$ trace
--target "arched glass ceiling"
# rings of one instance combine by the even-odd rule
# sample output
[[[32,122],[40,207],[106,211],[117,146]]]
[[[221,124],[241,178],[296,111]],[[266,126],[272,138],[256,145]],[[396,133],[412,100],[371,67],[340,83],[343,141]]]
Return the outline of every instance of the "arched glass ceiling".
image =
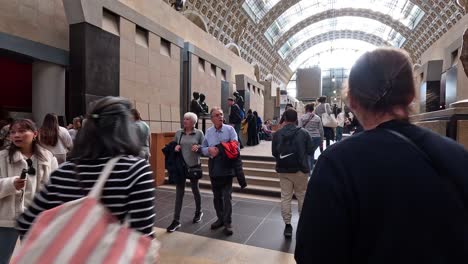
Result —
[[[352,39],[338,39],[336,40],[323,42],[313,46],[301,54],[289,65],[290,69],[294,72],[299,68],[309,67],[319,65],[322,69],[343,67],[344,68],[350,68],[354,63],[364,52],[373,50],[378,47],[374,45],[364,41]]]
[[[270,9],[280,1],[281,0],[245,0],[242,6],[243,8],[250,17],[257,23],[261,20]]]
[[[308,17],[330,9],[353,8],[364,8],[387,15],[402,23],[410,29],[414,29],[420,21],[424,14],[422,10],[408,0],[325,0],[303,0],[298,3],[287,10],[272,23],[265,33],[266,38],[273,44],[284,33],[290,29],[295,25]]]
[[[339,17],[322,20],[307,27],[297,33],[293,36],[282,46],[278,52],[284,60],[291,51],[299,46],[304,42],[313,37],[330,31],[345,30],[349,30],[362,31],[379,37],[393,45],[399,47],[403,44],[406,39],[399,33],[394,30],[390,27],[376,20],[366,18],[347,16]]]

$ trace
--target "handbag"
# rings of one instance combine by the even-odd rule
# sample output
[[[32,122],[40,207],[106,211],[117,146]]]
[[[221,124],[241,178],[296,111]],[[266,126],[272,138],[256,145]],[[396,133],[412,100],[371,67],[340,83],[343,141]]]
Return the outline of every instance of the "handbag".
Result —
[[[115,164],[121,157],[117,157],[110,160],[106,165],[94,186],[87,196],[61,205],[40,214],[26,237],[24,242],[18,253],[11,263],[17,264],[76,263],[155,263],[158,257],[159,243],[135,230],[129,228],[115,217],[109,211],[101,202],[100,197],[104,186]]]
[[[336,119],[333,114],[329,115],[328,113],[323,113],[322,116],[322,122],[324,127],[336,128],[338,125],[338,123]]]
[[[197,180],[202,178],[203,176],[203,172],[201,164],[199,164],[191,167],[187,167],[187,178],[190,179],[197,179]]]
[[[183,164],[184,167],[186,172],[186,178],[191,179],[201,179],[203,176],[203,172],[201,164],[198,164],[194,166],[190,167],[188,166],[182,156]],[[181,135],[179,139],[178,145],[180,145],[182,137],[183,137],[183,133],[181,133]]]

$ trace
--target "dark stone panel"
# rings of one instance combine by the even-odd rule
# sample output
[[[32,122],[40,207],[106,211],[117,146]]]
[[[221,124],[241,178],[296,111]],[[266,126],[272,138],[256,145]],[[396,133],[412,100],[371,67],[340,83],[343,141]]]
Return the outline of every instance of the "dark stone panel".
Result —
[[[281,213],[281,207],[279,206],[275,206],[268,216],[266,218],[270,220],[281,220],[283,223],[284,225],[283,219]],[[299,217],[298,208],[297,204],[292,204],[292,218],[291,222],[296,225],[299,220]]]
[[[263,219],[258,217],[242,215],[234,214],[232,216],[232,225],[234,234],[231,236],[225,236],[223,232],[223,227],[216,230],[211,230],[211,223],[215,221],[215,219],[209,223],[200,230],[194,234],[216,239],[217,239],[239,243],[243,244],[247,241],[251,234],[255,231],[262,221]]]
[[[207,225],[215,220],[216,216],[215,212],[208,210],[204,210],[202,220],[198,223],[193,223],[194,212],[193,208],[189,207],[183,207],[180,217],[180,222],[182,226],[177,230],[186,233],[192,234],[203,228]],[[173,219],[173,213],[171,215],[161,219],[157,220],[155,226],[161,228],[165,229],[172,223]]]
[[[242,215],[253,216],[257,217],[264,218],[272,211],[275,206],[271,204],[267,204],[251,202],[243,201],[238,201],[233,207],[233,213]]]
[[[441,85],[441,81],[429,81],[427,82],[426,91],[426,111],[429,112],[440,110]]]
[[[119,96],[120,64],[120,38],[88,23],[70,24],[70,69],[69,88],[67,102],[67,111],[72,117],[84,114],[92,101],[105,96]]]
[[[280,251],[290,253],[294,253],[296,238],[296,232],[297,224],[293,224],[293,237],[290,239],[285,238],[283,234],[284,229],[285,225],[282,220],[274,220],[266,219],[258,228],[252,235],[246,243],[248,245]]]

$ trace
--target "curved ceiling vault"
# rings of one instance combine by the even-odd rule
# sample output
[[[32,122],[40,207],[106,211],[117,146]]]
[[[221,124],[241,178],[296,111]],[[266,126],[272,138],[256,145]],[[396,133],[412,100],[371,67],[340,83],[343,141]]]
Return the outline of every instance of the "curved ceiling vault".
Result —
[[[281,0],[275,4],[272,8],[268,10],[261,20],[259,22],[259,27],[262,32],[265,32],[270,25],[276,20],[285,12],[292,7],[301,2],[310,1],[312,0]],[[436,0],[410,0],[409,2],[413,3],[414,5],[419,7],[423,12],[428,13],[431,9],[431,8],[435,6],[440,2],[447,2],[443,0],[442,1]]]
[[[289,65],[295,58],[299,56],[313,46],[323,42],[328,41],[339,39],[352,39],[361,40],[367,42],[376,46],[391,46],[391,44],[379,37],[362,31],[342,30],[338,31],[332,31],[321,34],[316,36],[309,39],[293,50],[289,54],[285,59],[285,62]]]
[[[377,20],[390,27],[401,34],[401,35],[407,39],[411,36],[411,30],[402,23],[394,19],[389,15],[367,9],[358,8],[360,9],[352,8],[344,8],[342,9],[333,9],[327,10],[311,16],[303,20],[295,25],[280,36],[274,43],[274,48],[277,50],[281,48],[287,41],[297,33],[309,26],[322,20],[333,17],[338,17],[349,16],[366,18],[370,19]]]
[[[354,16],[375,19],[385,24],[401,34],[405,39],[402,48],[406,49],[414,58],[418,58],[431,45],[463,16],[463,10],[450,0],[395,0],[381,1],[369,0],[370,5],[359,8],[354,8],[356,2],[356,6],[362,7],[362,1],[344,1],[337,0],[333,1],[303,0],[272,0],[267,9],[260,12],[261,15],[256,22],[260,32],[265,33],[267,39],[269,39],[275,50],[280,50],[283,45],[296,34],[308,26],[321,20],[332,17],[345,16]],[[282,29],[278,27],[278,22],[284,22],[285,13],[288,13],[287,19],[294,21]],[[402,23],[401,18],[409,15],[413,15],[413,21]],[[307,17],[294,17],[294,12],[298,13],[303,12],[310,15]],[[398,10],[405,10],[399,17]],[[272,32],[278,35],[268,36],[269,32]],[[386,10],[386,12],[379,12],[376,10]],[[311,8],[314,4],[317,7]],[[377,8],[375,5],[381,5]],[[328,4],[329,8],[325,8]]]

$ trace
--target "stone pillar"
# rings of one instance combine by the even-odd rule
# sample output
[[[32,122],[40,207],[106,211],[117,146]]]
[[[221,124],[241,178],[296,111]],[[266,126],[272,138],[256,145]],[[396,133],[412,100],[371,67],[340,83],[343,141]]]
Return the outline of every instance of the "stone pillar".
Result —
[[[38,61],[33,63],[32,68],[32,112],[34,121],[35,121],[39,127],[42,123],[44,116],[48,113],[54,113],[60,116],[65,116],[65,68],[56,64]]]
[[[104,96],[119,96],[120,64],[120,37],[85,22],[70,25],[70,83],[67,99],[67,110],[70,117],[82,115],[86,113],[89,107],[89,103]]]

